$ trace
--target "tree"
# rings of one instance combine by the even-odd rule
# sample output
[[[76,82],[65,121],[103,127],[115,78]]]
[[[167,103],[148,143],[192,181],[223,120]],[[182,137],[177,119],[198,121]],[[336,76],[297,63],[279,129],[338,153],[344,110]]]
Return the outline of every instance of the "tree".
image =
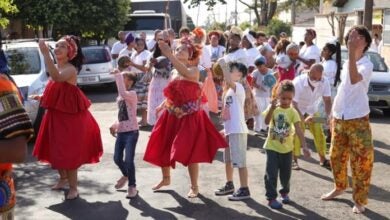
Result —
[[[284,32],[289,36],[291,36],[292,30],[292,29],[291,25],[282,21],[276,19],[272,19],[269,24],[266,28],[265,33],[270,36],[271,35],[280,36],[278,35],[282,32]]]
[[[205,4],[208,8],[208,10],[212,10],[214,6],[218,3],[226,4],[226,1],[224,0],[184,0],[184,3],[189,3],[189,7],[198,7],[202,2],[205,3]]]
[[[75,34],[87,38],[97,40],[98,42],[116,35],[118,31],[122,29],[124,24],[128,21],[127,14],[130,9],[130,1],[126,0],[85,0],[81,1],[75,0],[15,0],[15,3],[20,10],[20,13],[16,16],[21,19],[22,19],[25,24],[37,30],[50,30],[53,28],[55,33],[55,37],[66,34]]]
[[[12,0],[1,0],[0,3],[0,27],[6,27],[7,24],[8,26],[9,21],[7,17],[4,17],[4,15],[15,13],[18,11],[17,7],[14,5]]]
[[[256,17],[257,25],[262,26],[267,26],[269,22],[273,17],[275,14],[277,7],[277,0],[253,0],[252,4],[247,3],[242,0],[238,0],[238,1],[246,6],[250,9],[254,11],[255,17]]]
[[[291,5],[293,4],[293,1],[295,1],[295,6],[299,8],[311,9],[316,11],[319,12],[320,6],[320,0],[287,0],[287,1],[280,3],[278,7],[278,11],[282,11],[291,9]]]
[[[372,29],[372,25],[373,9],[374,1],[372,0],[365,0],[364,18],[364,26],[366,26],[370,32]]]

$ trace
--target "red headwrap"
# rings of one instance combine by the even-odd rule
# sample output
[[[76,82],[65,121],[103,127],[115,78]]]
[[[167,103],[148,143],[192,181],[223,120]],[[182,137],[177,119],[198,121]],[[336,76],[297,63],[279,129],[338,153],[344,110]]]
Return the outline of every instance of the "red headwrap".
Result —
[[[71,60],[75,58],[77,54],[78,47],[75,41],[70,35],[67,35],[61,38],[67,42],[68,55],[67,53],[67,56],[70,61]]]

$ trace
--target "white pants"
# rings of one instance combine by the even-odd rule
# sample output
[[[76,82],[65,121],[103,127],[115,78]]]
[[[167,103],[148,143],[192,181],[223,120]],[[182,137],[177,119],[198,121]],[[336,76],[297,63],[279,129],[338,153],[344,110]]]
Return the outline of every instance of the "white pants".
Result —
[[[260,112],[261,113],[254,117],[254,131],[258,132],[258,131],[262,130],[266,130],[268,126],[265,123],[265,118],[262,114],[263,111],[265,111],[270,103],[270,98],[266,97],[257,97],[255,96],[256,103],[258,108]]]

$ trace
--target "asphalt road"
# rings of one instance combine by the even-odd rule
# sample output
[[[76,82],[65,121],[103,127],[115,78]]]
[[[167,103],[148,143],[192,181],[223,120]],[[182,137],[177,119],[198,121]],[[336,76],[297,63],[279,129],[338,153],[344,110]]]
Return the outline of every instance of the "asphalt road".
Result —
[[[331,173],[318,165],[318,156],[314,153],[312,159],[300,161],[301,171],[293,171],[290,196],[292,203],[279,211],[269,209],[266,202],[264,185],[265,155],[262,149],[264,139],[250,134],[247,155],[247,161],[249,172],[249,182],[252,198],[246,201],[232,202],[225,197],[215,197],[213,191],[225,182],[223,158],[219,151],[213,164],[201,164],[199,185],[201,194],[199,198],[191,199],[185,198],[189,188],[189,180],[186,167],[179,165],[172,172],[172,182],[170,186],[159,192],[152,192],[151,187],[161,179],[160,169],[147,163],[142,160],[146,144],[151,130],[141,130],[136,152],[136,171],[139,194],[138,198],[131,200],[125,199],[126,191],[115,191],[114,185],[121,174],[112,160],[115,140],[109,133],[108,128],[116,118],[117,110],[115,100],[116,94],[112,88],[86,88],[84,90],[93,103],[90,110],[97,120],[101,129],[105,152],[99,164],[82,166],[79,173],[79,186],[80,198],[73,201],[64,201],[65,191],[51,191],[50,187],[56,182],[57,174],[49,166],[39,163],[30,156],[27,162],[19,165],[15,169],[18,203],[16,209],[16,219],[76,219],[85,220],[89,219],[98,220],[102,219],[117,220],[129,219],[133,220],[144,219],[205,219],[209,220],[226,219],[331,219],[390,219],[390,165],[390,117],[385,117],[378,111],[373,111],[371,118],[375,149],[375,161],[367,209],[364,215],[357,215],[350,212],[353,205],[351,189],[334,201],[324,202],[319,199],[322,194],[332,189],[333,185]],[[314,150],[312,138],[307,131],[308,144]],[[235,182],[238,187],[238,174],[235,170]],[[31,143],[30,151],[34,148]]]

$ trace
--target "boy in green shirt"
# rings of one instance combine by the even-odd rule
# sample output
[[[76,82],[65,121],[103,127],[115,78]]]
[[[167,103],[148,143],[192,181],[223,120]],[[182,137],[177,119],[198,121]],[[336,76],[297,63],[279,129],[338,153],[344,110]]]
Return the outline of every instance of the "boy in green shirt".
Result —
[[[277,95],[277,99],[273,100],[270,107],[264,112],[265,116],[265,124],[270,125],[268,137],[264,145],[266,150],[267,155],[265,180],[266,196],[270,207],[274,209],[282,209],[282,204],[276,200],[277,194],[277,179],[279,171],[282,188],[279,192],[281,195],[282,202],[286,204],[290,201],[288,196],[289,190],[289,183],[291,175],[292,155],[292,151],[294,147],[293,141],[295,132],[298,136],[302,144],[302,148],[305,156],[310,157],[310,152],[306,146],[303,132],[300,126],[300,117],[298,113],[291,104],[294,96],[295,90],[291,80],[284,80],[278,88]]]

